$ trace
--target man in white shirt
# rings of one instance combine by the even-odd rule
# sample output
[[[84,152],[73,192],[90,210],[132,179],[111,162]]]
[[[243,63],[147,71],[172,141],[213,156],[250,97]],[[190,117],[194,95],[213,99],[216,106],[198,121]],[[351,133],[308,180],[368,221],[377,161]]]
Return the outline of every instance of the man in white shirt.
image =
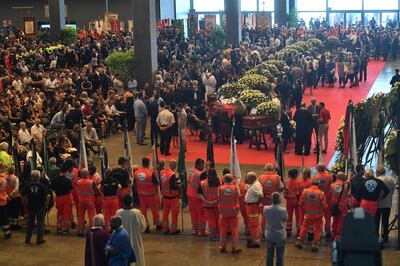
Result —
[[[19,140],[22,145],[29,145],[32,138],[32,137],[28,130],[27,129],[26,124],[25,122],[21,122],[20,125],[20,129],[18,133],[19,134],[18,138]]]
[[[166,110],[165,104],[164,102],[160,102],[160,111],[157,117],[156,122],[160,130],[160,148],[161,154],[165,154],[167,156],[171,155],[170,150],[169,152],[171,139],[172,137],[171,128],[175,123],[175,119],[173,114],[167,109]]]
[[[88,148],[89,149],[93,151],[94,153],[98,153],[98,148],[101,144],[101,142],[98,138],[98,137],[95,127],[94,129],[91,122],[87,122],[86,125],[86,126],[83,130],[83,137]]]
[[[248,221],[250,234],[249,238],[247,242],[247,248],[259,248],[261,243],[260,238],[259,213],[259,202],[262,197],[263,199],[263,191],[262,186],[258,180],[256,172],[247,173],[245,182],[246,182],[247,191],[245,195],[246,209],[246,213],[248,217]]]
[[[42,143],[43,138],[46,131],[46,129],[40,124],[41,120],[38,118],[35,119],[35,123],[31,128],[31,136],[35,139],[40,143]]]

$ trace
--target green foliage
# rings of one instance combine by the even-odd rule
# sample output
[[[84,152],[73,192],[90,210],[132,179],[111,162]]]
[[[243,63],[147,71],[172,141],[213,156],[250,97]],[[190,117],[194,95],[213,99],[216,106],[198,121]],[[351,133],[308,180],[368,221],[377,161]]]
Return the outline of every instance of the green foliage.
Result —
[[[397,175],[399,175],[398,170],[398,165],[397,148],[398,150],[397,143],[397,133],[394,129],[389,135],[389,136],[385,144],[386,148],[385,149],[385,161],[387,166]]]
[[[37,34],[37,39],[39,42],[46,43],[50,43],[50,32],[47,30],[43,30],[45,31],[39,31]]]
[[[110,67],[113,74],[118,76],[126,83],[133,74],[134,74],[135,70],[135,55],[134,51],[131,49],[125,52],[120,52],[116,51],[112,53],[107,57],[105,61],[106,65]]]
[[[78,38],[77,31],[74,29],[70,28],[66,28],[62,30],[60,35],[60,39],[63,44],[70,45],[76,42]]]
[[[289,15],[288,13],[287,20],[288,24],[294,26],[298,26],[298,13],[296,8],[293,8],[289,10]]]
[[[341,44],[341,42],[339,38],[335,36],[330,36],[325,40],[325,44],[328,49],[332,51],[333,50],[339,48],[339,47]]]
[[[208,38],[212,49],[215,51],[219,49],[221,50],[225,48],[225,42],[226,36],[225,32],[223,28],[219,26],[216,26],[210,34]]]

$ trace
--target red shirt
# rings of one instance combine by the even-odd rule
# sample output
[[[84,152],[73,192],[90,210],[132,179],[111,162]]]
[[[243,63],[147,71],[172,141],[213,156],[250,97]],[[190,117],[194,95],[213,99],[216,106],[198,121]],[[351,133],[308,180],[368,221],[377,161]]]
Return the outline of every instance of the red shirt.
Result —
[[[322,108],[320,111],[320,124],[328,124],[328,123],[331,118],[330,112],[326,108]]]

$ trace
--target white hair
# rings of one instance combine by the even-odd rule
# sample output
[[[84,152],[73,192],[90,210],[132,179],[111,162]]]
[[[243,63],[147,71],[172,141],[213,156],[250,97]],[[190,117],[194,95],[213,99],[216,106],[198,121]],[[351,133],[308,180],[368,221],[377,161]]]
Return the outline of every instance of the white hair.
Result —
[[[93,225],[96,226],[100,226],[100,227],[104,226],[105,222],[104,220],[104,216],[102,214],[98,214],[94,216],[93,221]]]

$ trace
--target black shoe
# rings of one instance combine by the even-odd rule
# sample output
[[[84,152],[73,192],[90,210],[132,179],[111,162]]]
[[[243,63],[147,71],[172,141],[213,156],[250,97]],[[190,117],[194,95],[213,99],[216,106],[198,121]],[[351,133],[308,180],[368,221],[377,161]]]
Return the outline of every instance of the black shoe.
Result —
[[[69,235],[69,230],[65,230],[61,233],[64,235]]]
[[[169,235],[171,233],[168,231],[163,232],[164,235]]]
[[[314,233],[308,233],[307,240],[309,241],[313,241],[314,235]]]
[[[326,233],[325,237],[329,239],[332,237],[331,233],[329,232],[327,233]]]
[[[62,229],[57,229],[56,233],[58,234],[62,234]]]
[[[10,233],[8,234],[7,234],[4,236],[6,240],[11,238],[12,234]]]
[[[140,145],[144,145],[143,146],[148,144],[144,142],[139,142],[136,144]]]
[[[170,156],[172,154],[170,152],[166,152],[165,155],[166,156]]]
[[[40,245],[46,242],[46,240],[40,240],[39,242],[38,240],[36,244],[39,245]]]
[[[29,239],[25,239],[25,244],[30,244],[30,240]]]
[[[75,222],[71,222],[71,229],[75,229],[76,227],[76,223]]]
[[[260,245],[256,243],[250,242],[247,243],[247,248],[260,248]]]
[[[50,234],[52,232],[48,229],[44,229],[44,233],[46,234]]]
[[[145,231],[143,232],[147,234],[150,233],[150,228],[148,227],[146,227]]]
[[[161,231],[162,230],[162,226],[160,225],[156,225],[156,231]]]
[[[169,233],[172,235],[176,235],[181,233],[181,230],[179,229],[175,230],[177,231],[171,232]]]

